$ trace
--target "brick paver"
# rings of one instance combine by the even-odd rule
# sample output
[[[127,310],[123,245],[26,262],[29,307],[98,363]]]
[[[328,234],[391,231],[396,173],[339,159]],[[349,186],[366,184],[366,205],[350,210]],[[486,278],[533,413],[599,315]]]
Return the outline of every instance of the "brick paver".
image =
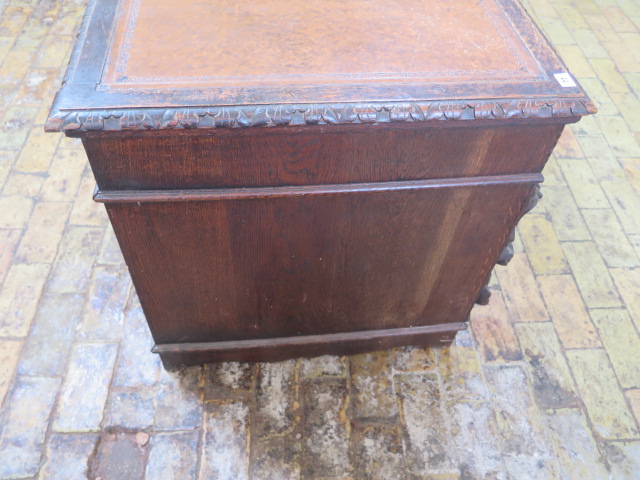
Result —
[[[268,365],[229,363],[166,372],[149,349],[153,343],[103,207],[90,201],[94,183],[79,141],[43,133],[43,123],[62,74],[86,0],[0,0],[0,479],[163,479],[402,479],[640,479],[640,13],[640,0],[529,0],[525,5],[599,107],[600,113],[566,129],[545,171],[544,197],[535,210],[521,221],[511,265],[498,268],[490,284],[493,294],[489,306],[474,308],[470,331],[461,332],[449,351],[409,348],[367,355],[296,360]]]

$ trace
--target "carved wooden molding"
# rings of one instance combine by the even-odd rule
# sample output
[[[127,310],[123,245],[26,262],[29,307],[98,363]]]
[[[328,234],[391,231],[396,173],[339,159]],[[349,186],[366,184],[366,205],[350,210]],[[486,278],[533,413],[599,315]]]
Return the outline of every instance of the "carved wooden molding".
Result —
[[[513,243],[515,240],[515,230],[517,225],[524,215],[533,210],[543,196],[539,184],[535,184],[532,189],[523,206],[521,213],[516,222],[516,226],[511,230],[506,240],[506,244],[500,254],[497,261],[497,265],[506,266],[510,262],[514,255],[514,250]],[[479,305],[488,305],[491,296],[491,292],[487,284],[482,287],[479,292],[475,303]]]
[[[475,303],[479,305],[484,306],[488,305],[490,300],[491,295],[491,291],[487,285],[486,285],[481,288]]]
[[[514,255],[513,239],[512,241],[508,242],[506,246],[503,249],[498,259],[497,264],[503,266],[507,266],[512,259]],[[515,233],[515,230],[511,231]]]
[[[521,100],[509,100],[406,102],[396,103],[278,105],[141,109],[59,111],[49,118],[45,126],[46,131],[96,131],[182,129],[203,129],[290,126],[326,124],[372,124],[443,121],[506,119],[523,118],[577,117],[597,112],[591,100],[567,98],[548,100],[533,99]]]
[[[514,254],[513,243],[515,239],[515,225],[507,238],[507,242],[498,259],[497,265],[505,266],[508,265]],[[540,185],[536,184],[526,201],[521,214],[516,224],[522,219],[522,217],[532,210],[543,196],[540,189]]]
[[[168,190],[96,190],[94,194],[94,200],[103,203],[155,203],[224,200],[239,200],[261,198],[275,198],[309,196],[351,193],[349,194],[367,193],[412,191],[430,189],[482,187],[493,185],[504,185],[527,184],[543,181],[543,175],[536,173],[510,175],[435,179],[362,183],[273,186],[200,189]]]

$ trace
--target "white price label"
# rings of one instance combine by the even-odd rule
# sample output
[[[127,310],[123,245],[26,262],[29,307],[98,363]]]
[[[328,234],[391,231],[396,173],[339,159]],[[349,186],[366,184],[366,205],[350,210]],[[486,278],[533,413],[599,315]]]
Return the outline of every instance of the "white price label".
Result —
[[[571,76],[567,73],[556,73],[558,74],[554,74],[554,76],[559,84],[563,87],[567,88],[570,87],[576,87],[577,85]]]

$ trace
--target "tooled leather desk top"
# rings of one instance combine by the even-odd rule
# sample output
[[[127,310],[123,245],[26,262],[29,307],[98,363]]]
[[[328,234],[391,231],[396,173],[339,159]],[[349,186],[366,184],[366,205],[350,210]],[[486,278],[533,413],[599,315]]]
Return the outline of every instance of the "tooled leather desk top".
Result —
[[[504,118],[571,117],[595,112],[595,108],[516,0],[247,0],[242,2],[227,0],[95,0],[90,4],[61,90],[45,128],[55,131],[234,127],[339,123],[371,123]]]

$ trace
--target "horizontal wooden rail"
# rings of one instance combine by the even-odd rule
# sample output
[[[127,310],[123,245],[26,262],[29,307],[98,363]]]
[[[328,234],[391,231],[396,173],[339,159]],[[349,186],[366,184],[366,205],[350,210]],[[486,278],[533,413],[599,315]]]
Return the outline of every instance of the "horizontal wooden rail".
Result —
[[[286,347],[303,346],[332,343],[336,344],[357,341],[371,341],[394,337],[410,336],[460,331],[467,328],[467,323],[450,323],[444,324],[413,327],[375,330],[350,332],[327,334],[257,339],[238,340],[213,342],[157,344],[153,347],[152,352],[161,354],[172,353],[186,353],[239,350]]]
[[[130,190],[104,191],[97,189],[94,195],[94,200],[103,203],[147,203],[253,199],[260,198],[302,196],[354,193],[366,193],[423,190],[423,189],[480,187],[494,185],[525,184],[541,183],[544,177],[538,173],[473,177],[384,182],[293,186],[234,188],[204,189],[174,190]]]

